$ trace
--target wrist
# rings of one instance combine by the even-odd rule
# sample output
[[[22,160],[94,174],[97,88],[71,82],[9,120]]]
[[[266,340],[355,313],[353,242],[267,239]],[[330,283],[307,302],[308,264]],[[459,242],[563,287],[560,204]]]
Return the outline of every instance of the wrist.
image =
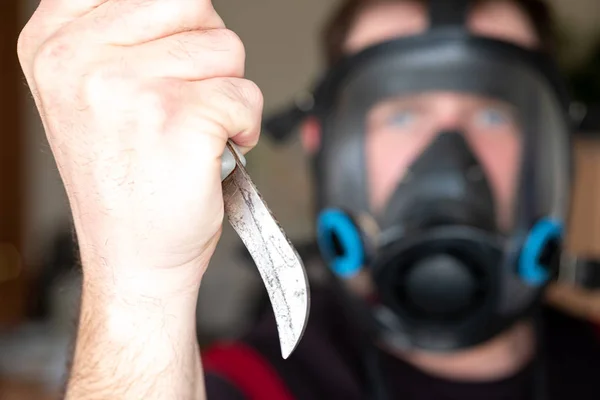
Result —
[[[162,268],[152,264],[152,251],[131,253],[124,249],[120,250],[110,249],[100,249],[96,246],[82,246],[80,241],[80,256],[83,275],[83,286],[88,292],[92,292],[97,296],[101,296],[107,299],[117,299],[122,298],[135,303],[139,300],[149,299],[151,298],[163,301],[176,300],[181,301],[190,297],[195,302],[203,275],[210,260],[210,255],[205,252],[191,261],[171,267]]]
[[[97,271],[89,267],[83,267],[82,296],[95,303],[123,303],[143,307],[150,307],[154,304],[167,304],[176,303],[180,305],[189,303],[194,306],[198,295],[201,277],[190,271],[173,271],[169,270],[157,271],[144,270],[138,271]]]
[[[157,333],[161,331],[170,333],[177,337],[189,337],[195,335],[196,319],[197,290],[183,290],[176,292],[171,289],[156,289],[157,283],[144,281],[149,286],[141,290],[141,285],[117,284],[109,285],[105,282],[90,282],[83,278],[80,317],[80,330],[95,326],[94,331],[118,341],[128,342],[136,335],[147,335],[151,332]]]
[[[83,275],[80,320],[80,331],[94,325],[94,331],[115,341],[126,343],[141,334],[146,335],[150,332],[163,331],[174,337],[184,337],[195,341],[196,319],[196,308],[201,275],[196,270],[203,268],[202,264],[183,267],[177,270],[157,270],[140,267],[125,268],[83,261]]]
[[[82,266],[86,276],[101,282],[114,280],[119,277],[119,283],[133,290],[145,280],[146,285],[138,288],[144,291],[148,284],[158,283],[157,290],[168,292],[171,287],[173,292],[188,291],[189,287],[198,286],[216,247],[220,235],[216,235],[207,242],[173,245],[167,234],[149,237],[132,229],[125,223],[117,224],[94,220],[73,217]]]
[[[111,292],[98,292],[95,287],[84,285],[81,302],[79,333],[93,341],[93,337],[108,340],[118,346],[130,347],[141,340],[147,344],[154,343],[158,345],[174,341],[185,347],[196,345],[196,297],[188,293],[166,297],[147,296],[127,291]]]

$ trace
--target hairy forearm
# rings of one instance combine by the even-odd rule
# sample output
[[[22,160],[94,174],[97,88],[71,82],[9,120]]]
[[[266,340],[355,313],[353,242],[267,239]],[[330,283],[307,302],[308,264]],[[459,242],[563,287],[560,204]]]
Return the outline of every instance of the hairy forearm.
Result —
[[[153,296],[92,283],[88,277],[84,282],[78,334],[66,396],[66,400],[127,399],[174,399],[197,400],[205,398],[202,368],[195,330],[195,296],[193,290],[169,296]]]

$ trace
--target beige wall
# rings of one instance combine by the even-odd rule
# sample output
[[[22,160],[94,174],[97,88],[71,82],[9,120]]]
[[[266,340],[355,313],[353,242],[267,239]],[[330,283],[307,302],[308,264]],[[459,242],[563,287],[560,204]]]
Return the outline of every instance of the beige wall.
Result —
[[[555,7],[556,14],[559,18],[560,26],[568,38],[563,53],[564,65],[568,66],[572,66],[581,61],[594,44],[600,33],[600,1],[596,0],[546,0]]]

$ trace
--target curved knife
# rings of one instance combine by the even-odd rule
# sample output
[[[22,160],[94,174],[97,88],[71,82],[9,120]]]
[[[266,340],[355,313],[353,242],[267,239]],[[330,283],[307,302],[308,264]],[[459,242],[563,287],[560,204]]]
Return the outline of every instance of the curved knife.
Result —
[[[275,317],[280,341],[282,356],[286,360],[295,349],[303,335],[308,319],[310,303],[309,286],[304,266],[297,252],[260,195],[245,168],[245,159],[233,143],[228,142],[222,158],[221,174],[225,212],[231,225],[240,237],[255,262],[268,293]]]

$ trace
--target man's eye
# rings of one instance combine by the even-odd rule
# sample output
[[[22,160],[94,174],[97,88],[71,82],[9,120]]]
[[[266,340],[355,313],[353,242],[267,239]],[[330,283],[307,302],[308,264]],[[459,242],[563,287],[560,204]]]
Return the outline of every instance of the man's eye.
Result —
[[[511,123],[511,118],[509,114],[503,110],[495,108],[487,108],[489,109],[482,110],[477,114],[476,121],[478,124],[484,127],[497,128],[505,126]]]
[[[404,128],[410,126],[416,119],[415,113],[411,110],[401,110],[395,112],[386,119],[386,123],[390,126],[396,128]]]

